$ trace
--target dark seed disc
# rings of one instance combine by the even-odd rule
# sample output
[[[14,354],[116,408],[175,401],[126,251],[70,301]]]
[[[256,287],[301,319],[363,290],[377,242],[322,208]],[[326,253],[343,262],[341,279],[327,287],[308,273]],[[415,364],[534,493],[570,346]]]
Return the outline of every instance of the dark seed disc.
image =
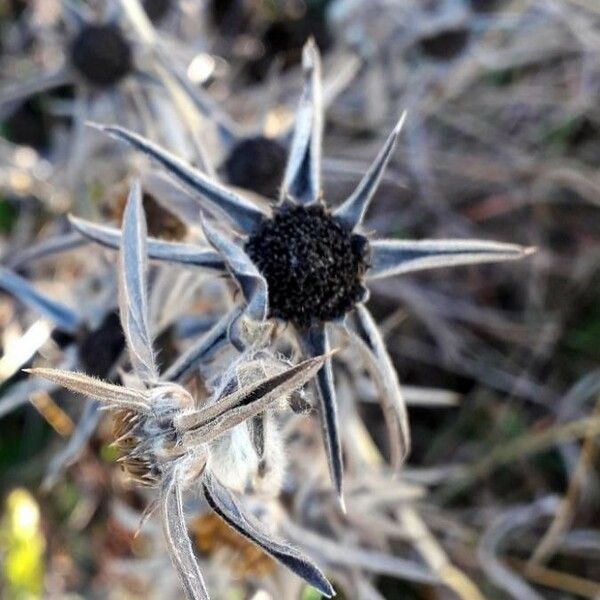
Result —
[[[248,240],[245,250],[267,281],[269,290],[269,304],[271,316],[290,321],[303,329],[316,322],[330,321],[342,316],[364,297],[363,276],[368,266],[369,245],[365,238],[349,232],[321,206],[286,206],[277,211],[273,218],[263,222]]]
[[[104,379],[108,377],[114,365],[125,347],[125,341],[119,317],[117,311],[111,311],[104,319],[98,328],[86,334],[79,345],[78,352],[82,367],[87,374]]]
[[[76,70],[81,74],[88,83],[97,87],[109,87],[117,83],[132,71],[132,56],[131,47],[118,26],[111,24],[103,25],[88,25],[83,28],[71,43],[70,52],[71,61]]]
[[[278,141],[262,136],[257,136],[243,139],[236,144],[230,153],[223,166],[229,183],[235,186],[253,191],[265,197],[272,199],[276,199],[283,177],[287,159],[287,151]]]

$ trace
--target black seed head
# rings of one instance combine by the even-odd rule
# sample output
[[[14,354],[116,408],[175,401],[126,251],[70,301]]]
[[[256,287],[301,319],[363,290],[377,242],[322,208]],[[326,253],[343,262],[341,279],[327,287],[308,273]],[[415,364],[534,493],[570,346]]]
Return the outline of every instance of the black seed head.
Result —
[[[98,328],[85,334],[78,346],[78,354],[83,369],[87,374],[104,379],[108,377],[112,369],[125,347],[125,340],[117,311],[111,311],[104,319]]]
[[[87,25],[82,29],[71,43],[70,52],[71,63],[87,82],[97,87],[109,87],[115,84],[125,77],[132,69],[132,56],[131,47],[118,26],[110,24],[102,25]]]
[[[364,237],[350,233],[321,206],[302,207],[288,205],[278,210],[272,219],[263,221],[247,242],[245,249],[248,254],[268,283],[270,315],[289,321],[303,329],[313,323],[333,320],[342,316],[364,297],[363,276],[368,266],[369,245]]]
[[[280,143],[275,140],[262,136],[257,136],[243,139],[236,144],[230,153],[223,166],[229,183],[235,186],[253,191],[268,198],[276,199],[283,177],[287,159],[287,151]]]
[[[325,11],[315,5],[312,9],[309,5],[302,14],[285,15],[273,21],[266,29],[260,40],[264,49],[263,53],[251,62],[247,67],[248,74],[253,80],[261,81],[268,75],[270,67],[276,58],[280,61],[284,70],[292,67],[301,63],[303,46],[310,37],[314,38],[317,45],[322,53],[326,53],[333,45],[334,38],[327,21]]]
[[[14,144],[30,146],[41,152],[45,152],[49,148],[50,144],[51,126],[50,119],[39,97],[32,97],[24,102],[8,117],[4,123],[6,138]]]

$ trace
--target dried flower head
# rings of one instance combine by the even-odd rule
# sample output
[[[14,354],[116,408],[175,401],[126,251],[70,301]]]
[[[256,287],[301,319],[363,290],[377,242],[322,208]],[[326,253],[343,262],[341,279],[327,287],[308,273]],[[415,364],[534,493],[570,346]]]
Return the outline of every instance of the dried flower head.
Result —
[[[36,37],[30,61],[32,68],[23,69],[15,56],[5,73],[30,73],[25,77],[3,82],[0,92],[0,119],[13,121],[5,134],[12,143],[32,146],[50,161],[41,183],[33,181],[27,185],[37,194],[42,186],[50,183],[59,202],[85,202],[76,190],[79,183],[99,178],[109,173],[111,178],[122,172],[123,162],[109,159],[95,162],[93,169],[83,167],[97,154],[98,146],[87,132],[83,123],[109,111],[119,120],[126,105],[128,114],[137,114],[147,100],[140,100],[139,88],[126,85],[127,81],[145,79],[154,63],[146,53],[143,67],[139,62],[143,40],[134,38],[124,24],[124,12],[113,2],[101,3],[57,2],[52,10],[46,11],[41,5],[29,3],[31,9],[24,16]],[[61,105],[59,112],[53,108],[56,103]],[[48,197],[43,191],[39,198]]]
[[[70,60],[74,68],[90,85],[102,88],[112,86],[120,81],[132,71],[132,52],[130,44],[116,24],[86,24],[77,34],[71,43],[69,50]]]
[[[157,413],[150,418],[146,414],[128,409],[120,409],[113,415],[113,427],[114,443],[121,453],[121,466],[131,479],[140,485],[154,487],[159,484],[173,461],[181,456],[181,445],[174,422],[175,415],[179,412],[191,409],[194,404],[192,397],[178,386],[162,386],[155,389],[155,396],[152,401],[153,405],[158,407]]]
[[[285,172],[294,123],[292,119],[279,117],[281,107],[274,102],[279,81],[278,75],[274,74],[273,83],[268,86],[268,100],[261,109],[262,115],[255,126],[249,127],[236,122],[202,90],[190,85],[183,77],[178,77],[181,88],[198,110],[213,126],[219,145],[218,153],[219,173],[228,184],[259,194],[267,201],[276,202]],[[348,55],[339,59],[335,69],[323,83],[322,106],[325,111],[350,84],[359,71],[360,61],[355,55]],[[207,153],[201,150],[198,158],[203,169],[210,177],[214,175],[212,166],[202,155]]]
[[[519,259],[531,253],[531,249],[512,244],[474,240],[377,240],[363,230],[363,220],[396,144],[405,116],[401,118],[372,165],[351,195],[332,212],[322,198],[321,177],[321,155],[322,121],[320,59],[315,43],[309,40],[304,50],[305,88],[297,110],[294,133],[278,204],[268,211],[188,166],[181,160],[138,135],[115,126],[99,127],[159,161],[177,179],[201,195],[189,200],[207,211],[226,217],[240,231],[243,241],[242,247],[208,221],[203,219],[204,234],[216,253],[182,244],[173,244],[168,248],[152,240],[149,245],[149,257],[194,265],[213,270],[226,270],[238,284],[246,301],[243,311],[237,308],[200,341],[195,350],[197,357],[226,335],[236,346],[257,345],[267,342],[269,316],[288,323],[297,343],[308,356],[326,355],[329,351],[332,328],[341,329],[360,350],[381,391],[381,401],[390,438],[394,465],[398,467],[409,451],[410,441],[407,415],[397,376],[376,324],[365,305],[367,281],[430,268]],[[342,493],[342,457],[332,368],[329,360],[317,378],[322,426],[332,480],[341,499]],[[109,247],[118,246],[119,232],[73,218],[73,225],[83,234]]]
[[[333,594],[332,588],[320,571],[298,551],[266,534],[252,515],[247,515],[228,484],[230,475],[226,472],[239,458],[240,448],[235,442],[240,433],[253,432],[246,438],[264,454],[266,429],[262,428],[260,436],[254,435],[254,420],[276,401],[284,399],[314,376],[324,364],[326,356],[315,357],[266,377],[262,376],[261,360],[247,363],[243,354],[221,378],[220,385],[200,408],[187,390],[177,384],[160,381],[148,326],[146,287],[146,229],[140,185],[136,183],[132,188],[123,219],[119,263],[119,284],[120,315],[131,362],[141,385],[139,389],[106,383],[83,374],[43,368],[33,369],[32,373],[99,401],[103,408],[114,411],[116,444],[122,453],[121,462],[125,470],[138,485],[158,488],[165,532],[173,560],[189,599],[206,599],[208,595],[192,549],[183,514],[182,491],[193,485],[200,489],[209,505],[228,525],[303,578],[327,597]],[[233,436],[224,449],[220,446],[223,436]],[[241,446],[242,458],[248,455]]]

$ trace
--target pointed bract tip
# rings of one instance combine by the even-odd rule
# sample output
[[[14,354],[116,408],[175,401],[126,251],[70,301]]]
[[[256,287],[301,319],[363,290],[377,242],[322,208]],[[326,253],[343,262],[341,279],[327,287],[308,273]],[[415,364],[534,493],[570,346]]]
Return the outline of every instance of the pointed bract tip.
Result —
[[[31,375],[36,375],[44,377],[53,373],[56,370],[51,368],[37,367],[28,368],[22,369],[22,371]]]
[[[100,131],[103,131],[107,129],[107,126],[97,122],[93,121],[86,120],[85,123],[86,126]]]
[[[522,251],[522,256],[529,256],[534,254],[538,252],[538,247],[536,246],[530,246],[528,247],[524,247]]]
[[[321,594],[326,598],[332,598],[336,596],[337,595],[333,587],[329,582],[330,581],[325,580],[323,584],[317,588],[320,594]]]
[[[318,369],[320,370],[326,362],[326,361],[330,359],[338,352],[339,352],[340,348],[335,348],[325,353],[318,355],[314,356],[303,361],[307,365],[318,365]]]
[[[30,375],[37,376],[42,378],[51,380],[51,376],[55,371],[55,369],[39,367],[34,367],[32,368],[22,369],[22,371]]]
[[[314,68],[316,63],[319,59],[319,51],[313,36],[310,36],[307,40],[303,48],[302,55],[302,66],[305,71],[309,71]]]
[[[71,213],[67,213],[67,218],[70,224],[76,232],[78,232],[81,236],[86,237],[82,231],[83,223],[84,220],[76,216]]]
[[[117,125],[111,125],[103,124],[91,121],[86,121],[85,124],[89,127],[101,132],[107,134],[112,137],[120,140],[122,139],[121,135],[124,130]]]
[[[402,129],[408,114],[407,110],[404,110],[401,115],[393,131],[396,136],[400,133]]]
[[[344,497],[342,491],[339,491],[338,494],[337,498],[340,509],[345,516],[347,513],[347,508]]]

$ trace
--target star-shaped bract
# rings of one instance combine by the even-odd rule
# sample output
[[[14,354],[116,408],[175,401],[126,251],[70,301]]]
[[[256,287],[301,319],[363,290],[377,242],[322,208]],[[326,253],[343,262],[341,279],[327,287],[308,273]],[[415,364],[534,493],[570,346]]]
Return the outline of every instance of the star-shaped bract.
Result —
[[[228,338],[236,343],[264,343],[264,326],[271,320],[284,320],[307,356],[315,356],[329,353],[332,330],[341,329],[359,347],[380,391],[382,406],[391,442],[393,466],[397,468],[407,455],[410,445],[408,418],[397,375],[376,324],[364,304],[368,297],[368,281],[415,271],[448,266],[519,259],[533,251],[518,245],[478,240],[378,240],[363,231],[364,217],[395,147],[405,116],[401,117],[379,154],[352,194],[332,212],[322,198],[321,173],[322,121],[320,59],[316,46],[310,40],[304,48],[303,61],[305,84],[296,115],[294,135],[278,202],[270,209],[257,206],[244,197],[194,169],[175,156],[136,134],[115,126],[100,128],[143,152],[161,164],[178,181],[195,193],[193,200],[199,208],[217,218],[224,217],[242,236],[243,244],[239,245],[206,220],[202,223],[206,237],[214,249],[150,240],[148,250],[151,258],[218,270],[225,269],[241,288],[246,304],[225,318],[191,348],[171,375],[179,378],[214,347],[214,341]],[[331,363],[329,359],[316,377],[323,435],[332,481],[342,499],[342,453],[338,428],[337,404]],[[73,224],[82,234],[114,249],[119,243],[119,231],[73,218]]]
[[[114,14],[108,14],[106,19],[98,21],[83,8],[64,2],[62,18],[70,40],[63,53],[66,59],[62,65],[52,71],[5,87],[0,95],[0,111],[32,95],[65,85],[78,84],[86,105],[95,93],[108,91],[115,88],[125,78],[130,75],[137,75],[134,60],[134,44],[126,36],[116,20]]]

